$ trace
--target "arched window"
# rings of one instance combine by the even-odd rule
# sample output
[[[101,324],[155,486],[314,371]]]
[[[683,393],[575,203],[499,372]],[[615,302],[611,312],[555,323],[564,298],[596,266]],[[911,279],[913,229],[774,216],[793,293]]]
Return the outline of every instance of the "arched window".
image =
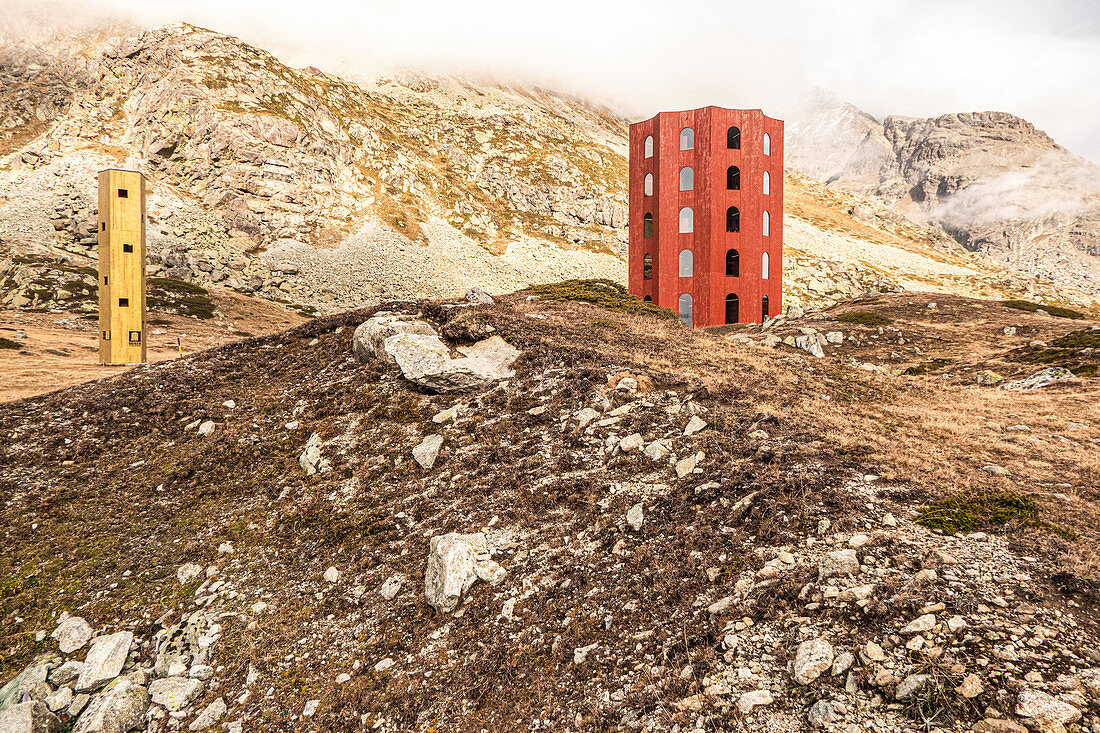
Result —
[[[740,214],[738,207],[728,207],[726,214],[726,232],[739,232]]]
[[[651,254],[648,253],[644,255],[643,262],[643,280],[651,280],[653,276],[653,259]]]
[[[741,145],[741,140],[740,142],[741,134],[739,128],[735,126],[728,128],[727,135],[727,149],[740,149]]]
[[[643,228],[643,237],[648,238],[653,236],[653,217],[652,213],[647,213],[644,215]]]
[[[731,249],[727,251],[726,258],[726,277],[739,277],[739,252],[735,249]]]
[[[689,207],[685,207],[680,210],[679,217],[679,233],[693,233],[693,210]]]
[[[694,150],[694,134],[692,128],[682,128],[680,135],[680,150]]]
[[[725,324],[734,324],[739,322],[739,299],[737,295],[731,293],[725,297]]]
[[[678,277],[693,277],[693,255],[691,251],[686,248],[679,253],[678,266]]]
[[[763,141],[764,153],[766,155],[771,155],[771,141],[770,134],[766,133],[765,132]]]
[[[770,258],[768,253],[764,252],[762,256],[762,279],[766,280],[769,279],[770,271]]]
[[[740,190],[740,169],[736,166],[729,166],[727,170],[726,183],[728,190]]]
[[[762,186],[764,195],[770,195],[770,173],[766,171],[763,174],[763,184]]]
[[[644,196],[653,196],[653,174],[646,174],[644,181]]]
[[[770,236],[770,215],[768,211],[764,211],[762,219],[762,232],[763,236]]]
[[[692,325],[693,305],[692,298],[690,294],[685,293],[678,297],[678,315],[680,320],[690,328]]]
[[[693,169],[690,167],[685,167],[681,169],[679,177],[679,191],[692,191],[694,188],[694,184]]]
[[[649,158],[653,156],[654,146],[654,140],[652,136],[646,136],[644,143],[644,157]]]
[[[762,321],[769,319],[769,303],[768,296],[762,296]]]
[[[652,298],[651,297],[647,295],[648,296],[644,296],[643,300],[646,302],[652,302]]]

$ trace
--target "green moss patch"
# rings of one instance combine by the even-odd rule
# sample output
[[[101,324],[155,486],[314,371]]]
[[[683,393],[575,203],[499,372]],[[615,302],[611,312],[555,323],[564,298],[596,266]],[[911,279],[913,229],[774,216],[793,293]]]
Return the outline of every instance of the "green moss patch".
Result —
[[[165,312],[172,312],[201,319],[210,319],[214,317],[214,304],[204,287],[188,282],[172,278],[149,278],[147,284],[147,305],[150,310]]]
[[[588,279],[586,280],[571,280],[555,283],[533,286],[530,290],[544,300],[579,301],[591,303],[607,309],[640,315],[646,315],[664,319],[673,319],[677,316],[669,309],[660,307],[631,295],[622,285],[606,279]]]
[[[866,311],[853,311],[838,315],[835,320],[841,322],[869,326],[881,326],[893,323],[890,318],[882,314]]]
[[[1034,499],[1011,491],[999,490],[982,490],[936,501],[918,510],[915,520],[918,524],[950,534],[961,532],[971,532],[991,527],[1028,527],[1051,533],[1069,540],[1077,540],[1077,534],[1047,522],[1041,519],[1038,506]]]
[[[1046,346],[1026,347],[1013,352],[1013,358],[1024,363],[1047,366],[1058,366],[1068,369],[1076,375],[1084,377],[1094,377],[1100,373],[1100,331],[1085,329],[1067,334],[1051,341]]]
[[[1041,309],[1053,316],[1077,320],[1086,318],[1085,314],[1066,308],[1055,306],[1045,305],[1023,300],[1008,300],[1000,302],[1004,306],[1033,313]]]
[[[922,362],[920,364],[912,366],[906,369],[903,374],[909,376],[915,376],[938,370],[947,364],[952,363],[950,359],[938,358],[930,361]]]

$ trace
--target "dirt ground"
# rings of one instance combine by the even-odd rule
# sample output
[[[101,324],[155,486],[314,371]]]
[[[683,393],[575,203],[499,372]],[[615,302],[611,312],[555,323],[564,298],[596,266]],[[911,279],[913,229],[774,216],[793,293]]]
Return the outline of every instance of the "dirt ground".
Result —
[[[80,383],[112,376],[132,369],[133,365],[103,365],[98,363],[97,324],[94,316],[69,312],[39,312],[0,310],[0,338],[15,340],[16,331],[25,331],[26,338],[22,349],[0,349],[0,403],[51,392]],[[217,302],[215,319],[200,319],[173,314],[149,312],[147,359],[150,363],[168,360],[232,342],[252,336],[268,335],[302,323],[305,318],[276,304],[231,293],[212,291],[210,296]]]

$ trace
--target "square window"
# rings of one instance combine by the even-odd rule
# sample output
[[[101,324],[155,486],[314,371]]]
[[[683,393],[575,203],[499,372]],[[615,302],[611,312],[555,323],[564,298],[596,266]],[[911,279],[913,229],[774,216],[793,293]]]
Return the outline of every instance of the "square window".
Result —
[[[111,339],[111,332],[109,331],[102,331],[102,339],[106,341],[110,341]]]
[[[133,251],[133,245],[124,243],[123,246],[123,251],[127,253],[132,253]]]
[[[129,305],[129,299],[127,298],[119,298],[119,299],[118,303],[120,307],[128,307]]]
[[[141,331],[129,331],[129,344],[141,344]]]
[[[118,197],[121,198],[128,198],[128,190],[126,189],[120,189],[122,188],[118,189]]]
[[[104,276],[103,279],[103,284],[106,285],[108,284],[108,276]]]
[[[106,227],[106,222],[101,222],[101,231],[105,231]]]

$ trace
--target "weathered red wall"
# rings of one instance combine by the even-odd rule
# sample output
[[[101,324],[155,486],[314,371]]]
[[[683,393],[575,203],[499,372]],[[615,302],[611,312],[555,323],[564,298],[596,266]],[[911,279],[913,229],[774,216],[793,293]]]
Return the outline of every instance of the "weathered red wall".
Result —
[[[762,322],[762,296],[768,296],[770,316],[782,312],[783,122],[766,117],[760,110],[731,110],[712,106],[691,111],[667,112],[630,126],[629,221],[629,292],[676,311],[680,294],[687,293],[693,297],[694,328],[725,324],[725,297],[732,292],[739,297],[739,322]],[[678,255],[685,247],[693,252],[693,278],[678,277]],[[734,247],[740,254],[740,277],[725,276],[726,251]],[[679,234],[679,211],[684,206],[694,209],[694,233]],[[726,210],[730,205],[740,208],[740,233],[726,233]],[[694,191],[679,191],[679,172],[686,165],[694,170]],[[741,173],[741,190],[726,190],[727,166],[738,165]],[[680,131],[687,126],[695,131],[695,149],[680,151]],[[728,150],[726,137],[729,126],[737,126],[741,132],[741,150]],[[643,220],[646,212],[654,215],[654,237],[643,238]],[[653,254],[653,280],[643,280],[643,256]],[[654,174],[654,196],[643,196],[645,174]],[[654,157],[644,159],[644,141],[651,134],[654,139]],[[770,255],[769,280],[762,279],[762,253]],[[771,195],[763,195],[763,172],[771,175]],[[770,236],[763,236],[763,211],[770,213]],[[771,155],[764,155],[764,133],[771,136]]]

